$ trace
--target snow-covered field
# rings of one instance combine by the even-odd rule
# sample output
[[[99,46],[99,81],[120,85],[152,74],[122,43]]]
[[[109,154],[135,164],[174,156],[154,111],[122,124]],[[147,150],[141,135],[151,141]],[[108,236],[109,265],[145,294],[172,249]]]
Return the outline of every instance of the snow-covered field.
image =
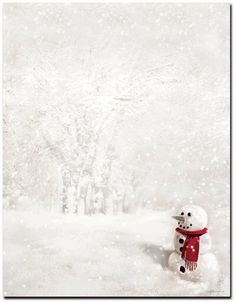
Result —
[[[176,296],[192,296],[196,295],[213,296],[224,296],[229,295],[229,258],[229,237],[225,237],[224,232],[228,229],[227,218],[222,212],[219,221],[220,225],[224,227],[219,230],[214,229],[214,225],[210,227],[213,243],[213,250],[217,256],[218,260],[222,260],[221,268],[222,272],[219,283],[213,287],[206,283],[205,284],[189,282],[181,279],[167,268],[168,255],[173,251],[172,242],[174,227],[171,217],[171,211],[163,212],[141,213],[135,215],[105,216],[101,215],[93,216],[80,216],[56,214],[22,212],[18,211],[4,211],[4,296]],[[219,217],[216,212],[212,217]]]
[[[5,3],[3,7],[3,180],[4,291],[6,296],[229,296],[230,165],[230,5],[225,3],[194,4],[149,3]],[[208,226],[213,242],[212,249],[220,263],[221,272],[218,284],[186,282],[167,268],[168,258],[172,250],[175,224],[171,218],[173,207],[177,208],[191,202],[203,207],[210,217]]]

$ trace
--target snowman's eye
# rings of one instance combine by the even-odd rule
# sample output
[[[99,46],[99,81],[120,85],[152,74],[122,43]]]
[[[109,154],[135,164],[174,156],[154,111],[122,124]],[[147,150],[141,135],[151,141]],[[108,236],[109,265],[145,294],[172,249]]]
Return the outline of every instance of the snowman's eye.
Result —
[[[184,215],[184,212],[181,212],[181,215]]]
[[[189,211],[188,216],[191,216],[191,213]]]

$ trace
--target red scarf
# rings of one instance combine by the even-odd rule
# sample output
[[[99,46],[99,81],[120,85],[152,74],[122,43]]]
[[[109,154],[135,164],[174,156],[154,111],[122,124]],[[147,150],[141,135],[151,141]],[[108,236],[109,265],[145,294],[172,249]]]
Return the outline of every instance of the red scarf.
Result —
[[[207,233],[207,228],[203,228],[202,230],[192,231],[187,231],[176,227],[176,231],[187,237],[184,243],[182,253],[182,259],[185,260],[185,266],[189,271],[193,271],[197,268],[197,264],[199,253],[199,248],[200,238],[203,234]]]

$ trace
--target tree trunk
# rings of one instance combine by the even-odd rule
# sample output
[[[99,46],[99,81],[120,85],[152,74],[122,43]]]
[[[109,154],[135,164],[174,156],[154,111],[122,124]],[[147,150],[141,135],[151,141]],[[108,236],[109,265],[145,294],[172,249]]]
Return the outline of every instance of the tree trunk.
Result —
[[[79,179],[80,178],[76,179],[74,186],[75,186],[74,199],[75,203],[74,204],[74,213],[77,214],[78,214],[79,210],[80,198],[80,192]]]
[[[127,211],[125,203],[126,198],[126,194],[124,194],[122,200],[122,212],[125,213]]]
[[[68,172],[64,172],[62,178],[63,183],[62,198],[62,212],[64,213],[68,213],[68,187],[70,182],[69,181],[69,176]]]
[[[68,211],[68,200],[67,189],[66,185],[63,185],[62,200],[62,211],[63,213],[67,213]]]
[[[80,197],[81,212],[82,214],[82,207],[84,211],[84,215],[86,215],[90,212],[89,211],[87,203],[87,198],[88,186],[84,186],[80,188],[80,195],[79,199]]]

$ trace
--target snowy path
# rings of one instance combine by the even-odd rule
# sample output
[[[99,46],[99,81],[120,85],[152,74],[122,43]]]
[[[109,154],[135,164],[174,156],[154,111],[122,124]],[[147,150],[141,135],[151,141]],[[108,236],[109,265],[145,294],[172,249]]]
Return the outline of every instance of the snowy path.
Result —
[[[167,269],[167,261],[171,250],[174,226],[169,212],[155,212],[147,215],[127,215],[111,217],[98,216],[88,217],[67,216],[51,214],[29,214],[25,212],[4,212],[4,287],[5,295],[13,296],[142,296],[201,295],[217,295],[213,291],[207,293],[208,289],[204,286],[182,280],[177,277]]]

